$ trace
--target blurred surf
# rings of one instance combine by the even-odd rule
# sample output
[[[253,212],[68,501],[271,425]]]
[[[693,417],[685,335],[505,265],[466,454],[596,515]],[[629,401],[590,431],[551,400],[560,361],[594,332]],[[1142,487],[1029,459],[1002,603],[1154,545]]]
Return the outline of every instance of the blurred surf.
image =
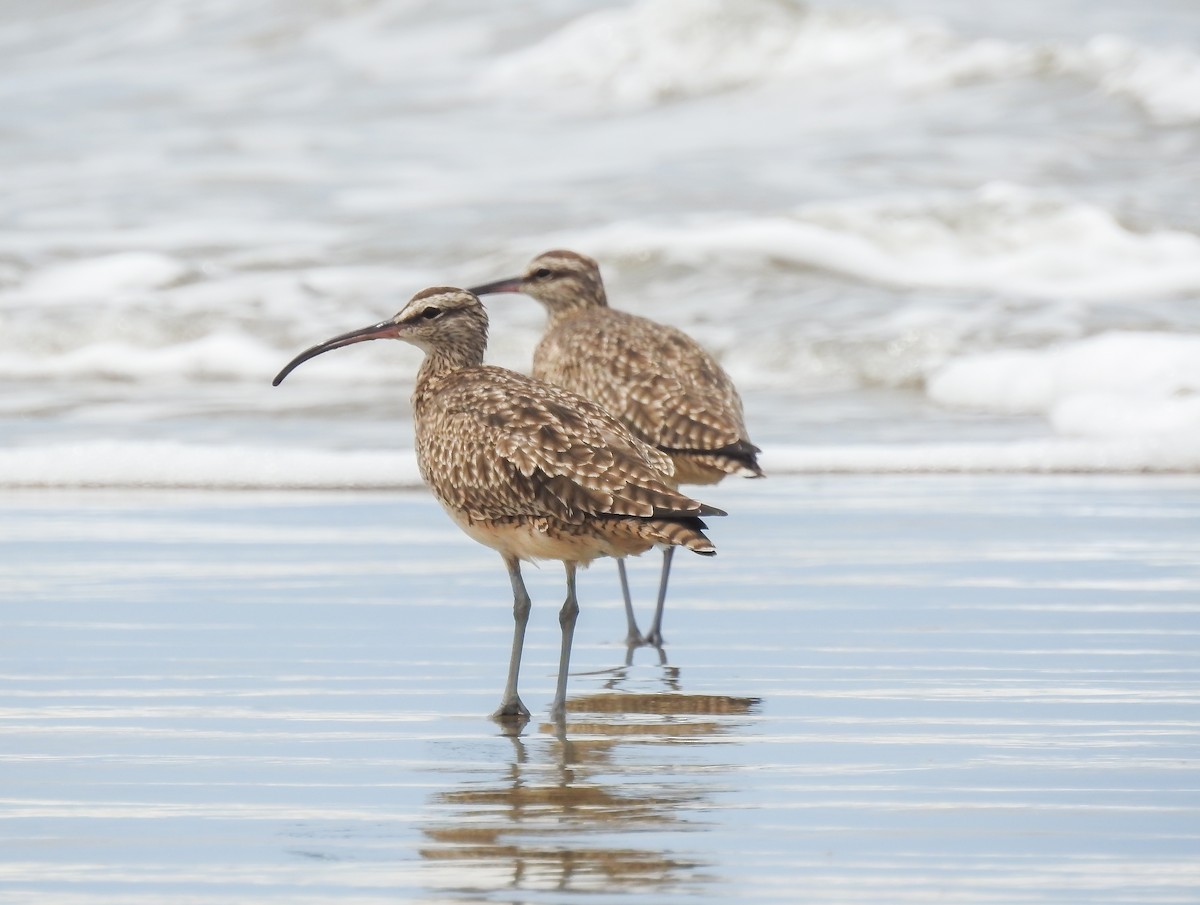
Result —
[[[393,313],[414,290],[436,283],[470,285],[514,270],[546,247],[575,247],[601,260],[613,305],[682,326],[715,351],[738,382],[774,468],[805,470],[1179,470],[1197,466],[1200,212],[1186,187],[1200,183],[1200,57],[1173,37],[1200,29],[1200,10],[1173,7],[1153,14],[1122,0],[1057,8],[1032,3],[970,16],[943,0],[697,2],[542,2],[454,7],[396,2],[317,6],[66,0],[49,7],[23,7],[0,24],[6,190],[0,210],[0,485],[323,486],[360,481],[408,482],[406,404],[417,355],[382,342],[321,360],[301,379],[273,391],[269,378],[300,347]],[[532,301],[492,300],[491,361],[525,370],[544,318]],[[391,478],[353,455],[398,452]],[[854,411],[852,430],[834,415]]]

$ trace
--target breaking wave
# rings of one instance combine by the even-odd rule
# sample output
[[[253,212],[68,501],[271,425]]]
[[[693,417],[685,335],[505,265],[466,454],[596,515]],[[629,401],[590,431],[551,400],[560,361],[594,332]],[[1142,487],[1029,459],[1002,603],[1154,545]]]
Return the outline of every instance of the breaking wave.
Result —
[[[1200,235],[1175,230],[1136,231],[1099,206],[1007,184],[990,184],[972,192],[912,198],[854,200],[808,205],[772,217],[712,216],[670,227],[626,222],[579,235],[578,242],[600,254],[631,257],[651,255],[692,267],[718,261],[722,267],[757,268],[772,262],[825,271],[889,287],[974,290],[1041,298],[1117,299],[1200,291]]]
[[[1189,49],[1147,47],[1115,35],[1098,35],[1080,44],[1025,44],[989,38],[967,39],[934,20],[904,19],[876,11],[819,10],[796,0],[642,0],[629,6],[594,12],[577,18],[541,41],[497,60],[481,80],[487,92],[562,92],[576,104],[582,94],[597,109],[633,109],[781,81],[821,84],[832,78],[861,78],[905,90],[927,91],[973,82],[1031,77],[1072,77],[1085,80],[1107,94],[1131,100],[1156,122],[1169,125],[1200,120],[1200,57]]]

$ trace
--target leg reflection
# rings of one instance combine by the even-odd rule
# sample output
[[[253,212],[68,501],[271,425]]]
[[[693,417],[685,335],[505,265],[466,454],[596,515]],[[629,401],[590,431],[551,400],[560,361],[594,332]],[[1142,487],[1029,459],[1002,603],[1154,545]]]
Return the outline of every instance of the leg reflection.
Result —
[[[707,884],[713,880],[701,859],[689,858],[685,846],[690,833],[702,828],[717,791],[691,775],[682,777],[673,766],[677,758],[669,748],[685,740],[694,759],[696,742],[708,738],[732,741],[756,702],[750,699],[685,694],[627,695],[608,693],[568,699],[566,721],[555,721],[530,738],[510,733],[511,760],[481,771],[479,778],[435,795],[430,806],[436,817],[423,827],[425,842],[420,852],[433,886],[483,892],[504,888],[596,892],[634,891],[653,892]],[[712,747],[715,756],[727,757],[726,746]],[[625,698],[642,707],[612,706]]]

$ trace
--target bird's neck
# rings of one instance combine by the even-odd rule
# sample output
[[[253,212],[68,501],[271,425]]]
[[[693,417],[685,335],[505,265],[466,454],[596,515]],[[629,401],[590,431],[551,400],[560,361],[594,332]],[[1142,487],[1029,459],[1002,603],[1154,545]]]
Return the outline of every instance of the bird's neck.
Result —
[[[599,308],[608,308],[607,301],[604,295],[594,296],[579,296],[568,302],[547,306],[548,316],[548,327],[553,327],[571,320]]]
[[[447,348],[435,348],[427,350],[425,357],[418,371],[413,396],[414,402],[434,391],[441,381],[457,372],[467,368],[478,367],[483,364],[483,350],[461,345]]]
[[[433,348],[428,350],[418,372],[418,380],[435,378],[465,368],[482,366],[484,355],[484,349],[472,346],[456,345],[452,347]]]

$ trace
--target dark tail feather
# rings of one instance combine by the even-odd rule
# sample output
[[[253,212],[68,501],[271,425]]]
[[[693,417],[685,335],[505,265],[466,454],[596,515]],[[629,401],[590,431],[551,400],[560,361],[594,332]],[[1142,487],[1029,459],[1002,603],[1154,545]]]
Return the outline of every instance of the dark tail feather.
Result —
[[[710,539],[703,533],[706,526],[702,519],[694,516],[677,519],[654,519],[649,522],[660,542],[681,546],[701,555],[715,555],[716,549]]]
[[[728,474],[742,474],[747,477],[757,478],[766,476],[757,461],[757,457],[761,452],[760,448],[746,441],[739,441],[719,448],[703,449],[658,447],[664,452],[676,457],[692,458],[701,468],[710,468]],[[680,459],[676,458],[677,470]],[[714,478],[704,482],[713,482]],[[682,482],[687,483],[686,477]]]
[[[752,473],[751,477],[765,477],[764,473],[756,460],[761,451],[759,447],[746,441],[740,441],[714,451],[717,455],[723,455],[736,462]]]

